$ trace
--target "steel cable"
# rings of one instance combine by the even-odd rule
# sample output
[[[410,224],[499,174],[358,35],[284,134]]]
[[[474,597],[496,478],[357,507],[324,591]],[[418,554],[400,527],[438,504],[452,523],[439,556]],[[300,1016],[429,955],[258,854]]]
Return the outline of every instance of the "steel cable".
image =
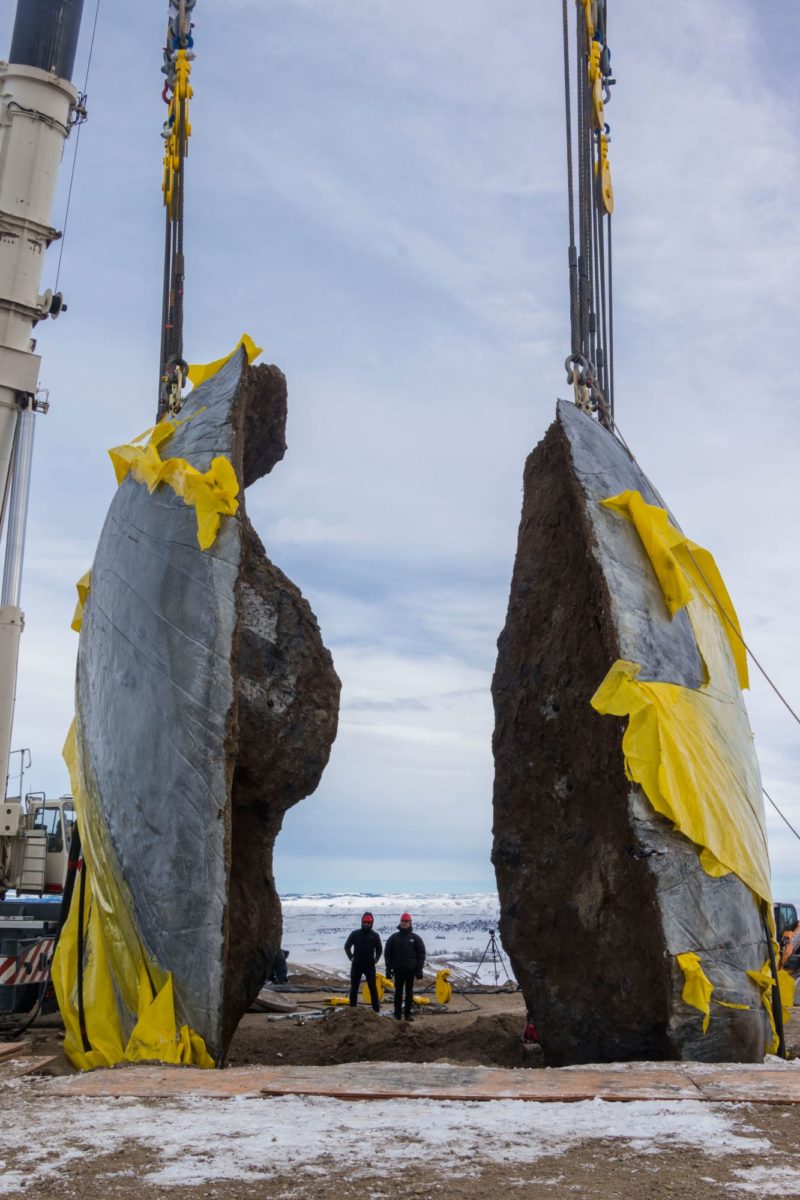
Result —
[[[82,119],[78,122],[65,211],[55,282],[53,293],[57,292],[69,218],[73,186],[74,182],[82,127],[85,120],[85,107]],[[100,7],[100,0],[97,0],[84,81],[81,104],[85,106],[87,90]]]
[[[579,353],[579,324],[577,251],[575,243],[574,192],[571,100],[570,92],[568,0],[562,0],[565,102],[568,210],[569,237],[568,258],[570,307],[570,345],[572,355]]]
[[[613,268],[612,245],[612,214],[608,213],[607,217],[608,225],[608,310],[608,374],[609,390],[607,398],[609,409],[609,419],[613,429],[614,421],[614,353],[613,326]]]
[[[606,40],[607,16],[605,3],[598,4],[593,26],[582,0],[578,0],[575,35],[576,59],[574,119],[571,89],[570,42],[568,0],[562,0],[568,219],[570,236],[569,259],[570,297],[570,356],[567,360],[568,377],[572,367],[579,367],[583,395],[604,426],[612,430],[613,362],[613,271],[610,216],[606,211],[606,182],[610,191],[607,161],[608,126],[603,122],[603,102],[594,96],[600,88],[606,103],[611,80],[610,57]],[[609,215],[608,238],[602,222]],[[577,197],[574,188],[577,174]]]
[[[689,549],[689,554],[710,595],[727,623],[733,631],[757,669],[796,723],[800,726],[800,717],[770,676],[759,660],[720,600],[693,552]],[[638,462],[619,429],[618,425],[614,421],[614,431],[625,448],[631,459],[655,494],[658,495],[657,490]]]

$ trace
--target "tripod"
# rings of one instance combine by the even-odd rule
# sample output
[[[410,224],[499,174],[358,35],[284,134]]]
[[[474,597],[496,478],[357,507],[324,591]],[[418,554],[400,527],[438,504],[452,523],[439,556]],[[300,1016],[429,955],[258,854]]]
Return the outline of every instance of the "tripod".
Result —
[[[509,974],[501,951],[497,944],[495,929],[490,929],[489,934],[489,941],[474,973],[470,979],[473,986],[478,980],[479,973],[484,962],[489,955],[494,977],[494,985],[499,986],[501,969],[505,976],[506,981],[510,984],[514,983]]]

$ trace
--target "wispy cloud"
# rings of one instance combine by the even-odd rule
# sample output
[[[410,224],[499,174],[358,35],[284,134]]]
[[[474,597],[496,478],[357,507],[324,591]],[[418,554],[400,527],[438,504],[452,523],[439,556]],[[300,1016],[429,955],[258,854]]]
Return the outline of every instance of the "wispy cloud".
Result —
[[[520,0],[350,4],[349,0],[231,0],[197,10],[197,53],[187,205],[187,348],[198,361],[224,352],[248,326],[290,379],[289,453],[273,474],[250,489],[246,504],[271,556],[308,594],[345,684],[341,732],[318,793],[291,812],[277,850],[281,885],[290,889],[304,857],[326,848],[347,873],[365,836],[416,885],[423,854],[439,875],[490,883],[491,707],[488,688],[515,549],[524,457],[547,428],[562,381],[568,322],[560,11]],[[798,104],[787,31],[776,9],[753,0],[675,0],[666,33],[661,9],[614,0],[610,33],[617,84],[608,112],[617,203],[614,225],[618,418],[626,437],[690,535],[715,551],[755,649],[790,693],[800,673],[794,598],[800,589],[794,517],[800,500],[793,367],[800,246],[796,209]],[[53,408],[37,430],[15,743],[32,746],[37,786],[59,791],[67,781],[57,754],[71,713],[75,636],[68,631],[75,579],[87,566],[114,486],[105,449],[143,429],[153,415],[160,302],[160,50],[163,15],[114,7],[102,9],[62,274],[70,313],[37,331]],[[800,829],[795,726],[755,678],[749,704],[766,782]],[[782,891],[794,889],[792,836],[770,817],[770,835]]]

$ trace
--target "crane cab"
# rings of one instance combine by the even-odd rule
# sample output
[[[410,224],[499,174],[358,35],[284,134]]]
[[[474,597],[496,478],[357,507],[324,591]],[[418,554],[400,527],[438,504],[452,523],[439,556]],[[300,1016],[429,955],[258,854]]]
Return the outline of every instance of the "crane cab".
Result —
[[[29,793],[22,802],[19,798],[7,798],[0,808],[0,838],[4,851],[0,874],[0,899],[6,890],[32,896],[56,895],[62,893],[67,870],[69,850],[76,815],[72,797],[68,794],[52,800],[46,799],[43,793]]]

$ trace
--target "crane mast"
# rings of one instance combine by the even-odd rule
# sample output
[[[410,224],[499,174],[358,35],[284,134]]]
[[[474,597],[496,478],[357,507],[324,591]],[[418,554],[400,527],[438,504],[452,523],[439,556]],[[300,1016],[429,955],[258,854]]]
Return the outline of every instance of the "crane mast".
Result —
[[[54,194],[65,141],[77,119],[84,114],[83,99],[71,82],[84,0],[18,0],[8,63],[0,63],[0,502],[0,521],[6,530],[6,550],[0,594],[0,778],[5,792],[12,727],[20,637],[25,617],[19,605],[36,412],[46,411],[46,402],[37,398],[40,361],[33,332],[37,323],[64,310],[62,294],[40,289],[46,248],[61,235],[51,225]]]

